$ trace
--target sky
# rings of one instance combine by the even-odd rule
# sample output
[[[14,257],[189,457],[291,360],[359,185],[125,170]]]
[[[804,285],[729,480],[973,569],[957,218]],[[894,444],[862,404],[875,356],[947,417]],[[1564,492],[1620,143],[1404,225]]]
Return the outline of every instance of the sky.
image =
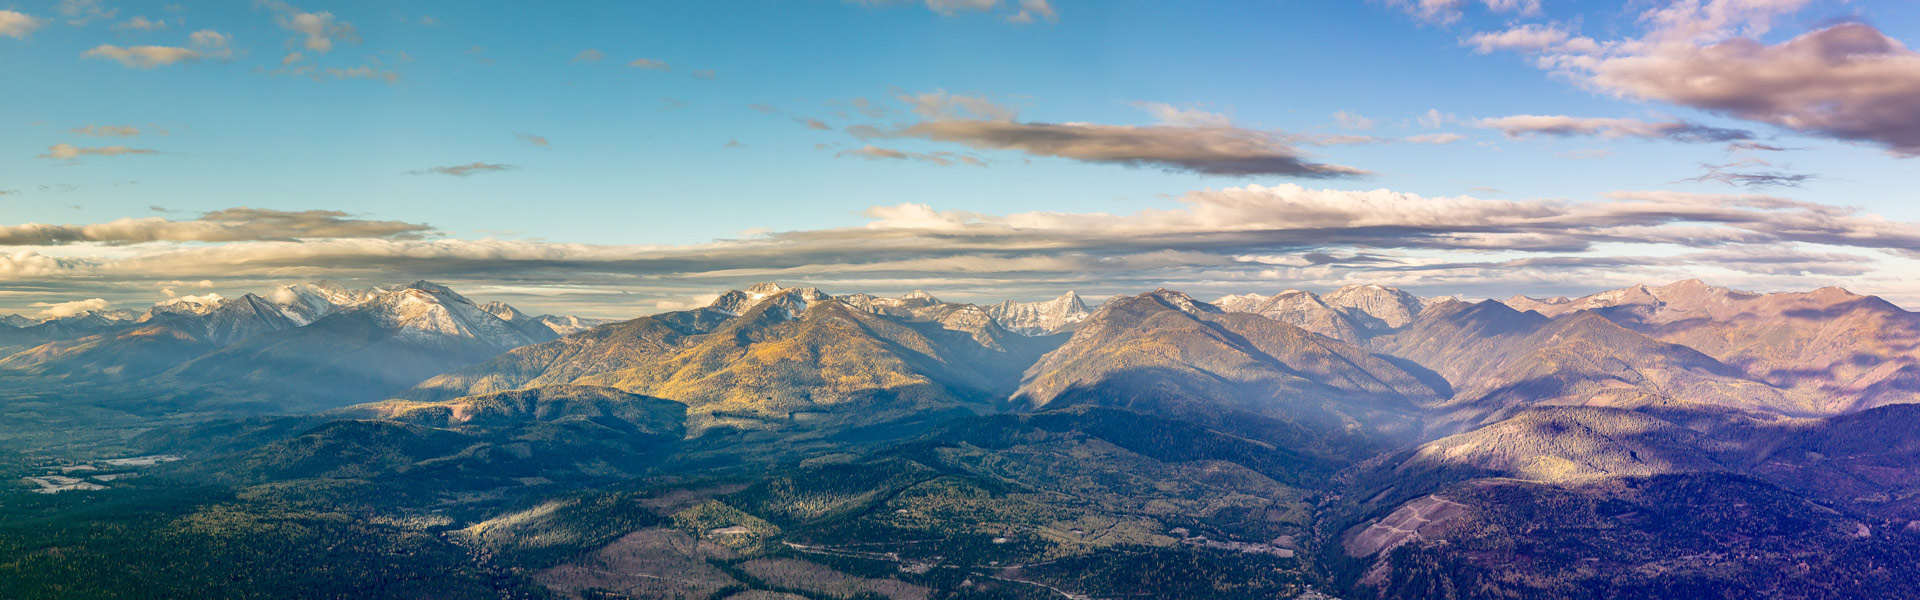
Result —
[[[85,308],[132,308],[212,292],[231,297],[313,278],[364,286],[427,279],[529,311],[619,317],[697,306],[721,291],[767,280],[839,293],[926,290],[952,301],[1038,300],[1072,289],[1090,297],[1170,287],[1202,298],[1377,282],[1432,296],[1569,295],[1691,278],[1758,292],[1840,286],[1920,309],[1920,52],[1920,4],[1909,0],[1374,0],[1368,1],[756,0],[581,2],[0,0],[0,314],[49,315]]]

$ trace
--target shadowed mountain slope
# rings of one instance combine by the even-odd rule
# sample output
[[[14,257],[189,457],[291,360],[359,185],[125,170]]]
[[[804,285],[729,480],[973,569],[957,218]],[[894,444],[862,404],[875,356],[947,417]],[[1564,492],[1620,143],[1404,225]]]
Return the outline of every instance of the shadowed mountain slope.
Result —
[[[1258,315],[1224,312],[1175,292],[1159,291],[1110,301],[1081,325],[1068,342],[1027,370],[1017,398],[1022,405],[1040,408],[1077,404],[1112,405],[1214,425],[1257,438],[1299,443],[1324,436],[1342,437],[1341,447],[1382,432],[1410,433],[1418,406],[1436,401],[1442,394],[1410,373],[1357,347]]]
[[[1755,294],[1689,280],[1661,287],[1636,286],[1575,299],[1536,300],[1520,296],[1505,301],[1522,310],[1534,310],[1551,315],[1589,310],[1624,326],[1668,342],[1685,345],[1746,371],[1751,377],[1816,399],[1809,408],[1825,415],[1920,399],[1920,316],[1876,297],[1857,295],[1835,287],[1800,293]]]

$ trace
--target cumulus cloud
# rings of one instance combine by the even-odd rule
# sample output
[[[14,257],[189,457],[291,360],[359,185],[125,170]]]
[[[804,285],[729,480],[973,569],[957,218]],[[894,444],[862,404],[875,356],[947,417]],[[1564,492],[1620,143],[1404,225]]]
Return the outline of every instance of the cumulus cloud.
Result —
[[[156,46],[150,45],[123,47],[111,44],[102,44],[82,53],[82,58],[99,58],[113,60],[131,68],[147,69],[203,59],[226,59],[233,55],[229,47],[230,37],[213,30],[199,30],[189,36],[189,46]]]
[[[394,221],[358,219],[344,212],[321,210],[295,211],[237,207],[205,213],[194,220],[175,220],[158,217],[121,219],[104,223],[81,225],[59,225],[32,223],[17,225],[0,225],[0,246],[43,246],[88,243],[119,245],[155,242],[230,242],[274,240],[360,238],[405,240],[419,239],[433,231],[426,225]]]
[[[36,156],[35,158],[63,160],[75,160],[87,156],[112,156],[150,154],[159,154],[159,151],[118,145],[99,147],[79,147],[65,143],[60,143],[49,147],[47,153]]]
[[[1019,24],[1030,24],[1042,19],[1049,23],[1057,23],[1059,19],[1057,11],[1048,0],[1020,0],[1018,12],[1007,17],[1008,21]]]
[[[61,0],[55,4],[54,10],[67,19],[68,24],[76,26],[82,26],[97,20],[111,19],[118,14],[118,9],[103,8],[99,0]]]
[[[353,24],[340,20],[330,12],[307,12],[280,0],[255,0],[256,5],[266,7],[275,12],[275,21],[280,27],[299,34],[298,41],[303,49],[323,54],[332,51],[336,40],[357,44],[362,42]]]
[[[17,39],[22,39],[45,24],[45,20],[11,10],[0,10],[0,35]]]
[[[107,300],[100,298],[70,301],[57,303],[37,302],[29,305],[43,310],[39,311],[36,316],[48,319],[70,317],[108,309],[111,305]]]
[[[1868,24],[1851,22],[1828,25],[1772,44],[1761,40],[1776,19],[1805,9],[1811,0],[1698,0],[1676,3],[1646,11],[1639,20],[1648,27],[1642,36],[1589,44],[1521,42],[1527,31],[1508,30],[1471,44],[1487,50],[1506,49],[1534,54],[1538,65],[1596,89],[1631,98],[1666,102],[1775,126],[1804,134],[1876,145],[1902,157],[1920,156],[1920,54]],[[1559,34],[1535,31],[1545,41]]]
[[[516,166],[508,164],[474,162],[468,164],[432,167],[420,170],[408,171],[408,174],[417,175],[435,174],[462,177],[483,173],[500,172],[516,169]]]
[[[1753,133],[1744,130],[1713,127],[1685,121],[1648,122],[1636,119],[1616,118],[1586,118],[1561,115],[1514,115],[1504,117],[1481,119],[1475,123],[1480,127],[1499,130],[1512,139],[1536,135],[1561,136],[1595,136],[1609,138],[1631,137],[1689,142],[1707,142],[1720,143],[1753,138]]]

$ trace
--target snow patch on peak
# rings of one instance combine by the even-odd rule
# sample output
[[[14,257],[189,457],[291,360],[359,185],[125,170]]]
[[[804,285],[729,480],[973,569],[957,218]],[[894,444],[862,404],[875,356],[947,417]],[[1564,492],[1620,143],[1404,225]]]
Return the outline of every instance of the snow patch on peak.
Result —
[[[768,282],[759,282],[741,290],[750,297],[756,300],[776,294],[786,289],[776,283]]]
[[[1076,292],[1068,291],[1060,297],[1045,301],[1021,303],[1008,300],[982,309],[1003,328],[1012,332],[1028,336],[1052,334],[1071,329],[1089,317],[1091,313]]]

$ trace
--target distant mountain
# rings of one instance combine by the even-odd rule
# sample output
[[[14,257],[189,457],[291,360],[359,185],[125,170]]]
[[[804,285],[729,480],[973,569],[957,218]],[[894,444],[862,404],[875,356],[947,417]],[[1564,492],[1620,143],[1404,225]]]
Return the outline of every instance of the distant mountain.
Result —
[[[551,315],[530,316],[503,302],[494,301],[481,304],[480,309],[505,321],[530,338],[543,338],[550,334],[561,336],[570,335],[612,322],[611,320]]]
[[[1620,408],[1721,408],[1781,415],[1809,415],[1804,401],[1746,377],[1745,373],[1690,348],[1658,341],[1592,314],[1580,313],[1551,319],[1534,312],[1521,312],[1496,301],[1475,303],[1455,302],[1434,305],[1397,333],[1374,341],[1372,349],[1418,365],[1444,378],[1455,394],[1446,404],[1434,407],[1430,425],[1443,434],[1499,420],[1525,408],[1549,405],[1605,406]]]
[[[8,314],[10,315],[0,316],[0,327],[5,327],[20,328],[29,326],[38,322],[36,320],[30,319],[17,314]]]
[[[121,381],[153,375],[207,352],[257,335],[297,327],[296,323],[263,298],[248,293],[244,297],[187,307],[171,306],[172,310],[148,312],[141,320],[143,324],[72,340],[54,341],[0,359],[0,368],[21,369],[33,374]]]
[[[0,349],[21,349],[50,341],[69,340],[134,325],[141,314],[122,309],[111,311],[91,311],[69,316],[38,320],[18,327],[0,328]]]
[[[985,307],[987,313],[1008,330],[1025,335],[1053,334],[1068,331],[1086,319],[1091,313],[1080,297],[1072,290],[1059,297],[1049,301],[1020,303],[1011,300]]]
[[[1336,339],[1357,344],[1366,337],[1361,327],[1344,312],[1329,305],[1314,293],[1297,290],[1287,290],[1269,297],[1250,294],[1225,297],[1214,303],[1225,311],[1257,314]]]
[[[1369,284],[1363,285],[1357,284],[1342,287],[1322,297],[1325,304],[1338,310],[1362,329],[1374,333],[1400,328],[1408,323],[1421,312],[1424,304],[1420,298],[1396,288]]]
[[[152,384],[230,400],[266,402],[288,407],[330,407],[376,400],[434,375],[490,358],[513,348],[555,339],[558,335],[543,327],[522,329],[482,309],[473,302],[443,286],[422,281],[409,285],[373,289],[357,304],[333,309],[309,324],[251,336],[196,357],[156,377]]]
[[[1808,292],[1764,294],[1736,291],[1691,280],[1660,287],[1635,286],[1574,299],[1537,300],[1521,296],[1505,300],[1518,309],[1556,315],[1588,310],[1624,326],[1671,343],[1688,346],[1741,369],[1754,378],[1782,388],[1821,398],[1811,409],[1824,414],[1836,414],[1887,404],[1920,401],[1920,354],[1912,341],[1920,338],[1920,316],[1876,297],[1857,295],[1835,287]]]
[[[196,396],[261,398],[261,391],[221,379],[227,376],[255,377],[260,381],[300,381],[316,365],[365,370],[341,374],[348,389],[319,385],[306,389],[273,388],[312,406],[366,401],[452,368],[475,362],[511,348],[552,339],[599,324],[595,320],[553,316],[529,317],[502,302],[478,306],[448,289],[428,282],[352,291],[332,282],[323,281],[278,287],[265,297],[250,294],[230,299],[213,294],[161,303],[132,321],[109,321],[99,318],[62,319],[11,332],[17,336],[48,330],[33,341],[0,358],[0,368],[72,383],[125,383],[181,369],[146,382],[148,390]],[[268,339],[269,334],[308,327],[317,329]],[[249,367],[246,363],[270,354],[273,360]],[[341,397],[321,399],[330,389]],[[231,346],[235,350],[219,356],[210,356]],[[392,363],[376,358],[391,352]],[[340,355],[368,353],[352,360]]]
[[[288,317],[304,325],[344,308],[360,304],[377,295],[377,290],[351,290],[335,282],[321,280],[312,282],[282,286],[272,291],[267,298],[280,307]]]
[[[1043,408],[1080,404],[1115,406],[1188,420],[1279,443],[1325,446],[1316,451],[1342,453],[1378,433],[1411,434],[1418,406],[1438,401],[1443,394],[1404,369],[1355,346],[1257,315],[1225,312],[1180,293],[1163,290],[1109,301],[1080,325],[1064,345],[1027,370],[1015,400],[1024,407]]]
[[[489,361],[424,381],[404,397],[425,400],[559,384],[599,385],[680,401],[690,406],[699,428],[764,429],[826,425],[849,426],[912,419],[922,420],[957,411],[985,410],[1011,390],[1015,374],[1052,346],[1004,331],[977,306],[945,304],[923,294],[892,300],[863,296],[835,299],[811,288],[788,288],[764,284],[722,295],[711,307],[644,317],[510,352]]]

